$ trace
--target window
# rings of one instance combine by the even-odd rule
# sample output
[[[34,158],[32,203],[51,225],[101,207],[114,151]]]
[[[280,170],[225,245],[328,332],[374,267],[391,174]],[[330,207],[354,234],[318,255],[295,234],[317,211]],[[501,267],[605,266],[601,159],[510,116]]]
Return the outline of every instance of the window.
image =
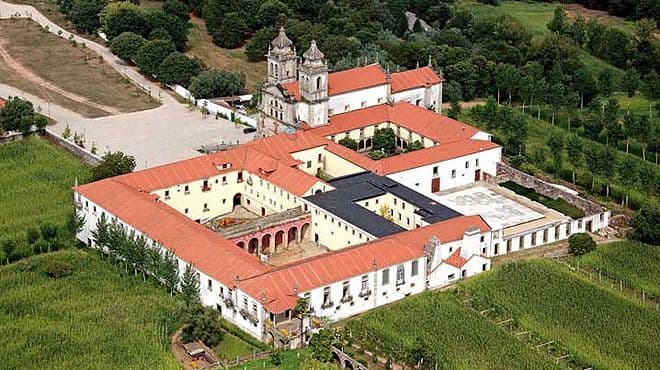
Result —
[[[383,98],[381,97],[382,98],[378,98],[378,100],[377,100],[379,104],[383,102]]]
[[[165,193],[165,199],[169,199],[170,198],[170,194],[169,190],[166,190]]]
[[[257,307],[256,303],[253,303],[252,308],[253,313],[256,315],[257,313]]]
[[[325,287],[323,293],[323,303],[322,307],[325,308],[332,306],[332,303],[330,297],[330,287]]]
[[[189,210],[188,208],[185,208],[184,211],[185,214],[188,214]]]
[[[210,186],[209,185],[208,180],[204,180],[203,182],[202,191],[208,191],[210,190]]]
[[[329,115],[333,115],[334,111],[333,109],[329,109],[328,112]]]
[[[369,207],[369,202],[365,202],[365,207]]]
[[[469,168],[469,161],[466,161],[465,164],[465,168]]]
[[[475,159],[475,166],[478,167],[479,165],[479,159],[477,159],[479,158]]]
[[[306,163],[307,168],[311,168],[312,166],[312,161],[307,161],[307,165]]]
[[[449,274],[447,278],[448,280],[452,280],[455,279],[455,274],[451,273],[453,274]]]
[[[203,210],[204,212],[208,212],[209,211],[208,204],[209,203],[204,203],[204,207]]]
[[[418,274],[418,261],[412,261],[411,266],[411,276],[417,276]]]
[[[451,178],[456,178],[456,171],[455,169],[451,171]]]
[[[227,178],[228,177],[224,176],[222,178],[222,183],[225,184],[227,183]]]
[[[248,306],[248,300],[247,296],[244,296],[243,299],[243,305],[246,309]]]
[[[480,242],[483,243],[485,240],[485,236],[482,235],[480,238]]]
[[[340,301],[345,302],[353,300],[350,294],[350,283],[349,281],[345,281],[344,283],[343,281],[342,292],[342,300]]]
[[[438,166],[434,166],[433,169],[433,176],[438,176]]]
[[[239,183],[243,181],[243,176],[242,172],[238,172],[237,181],[237,183]]]
[[[368,290],[368,275],[363,275],[361,279],[361,291],[364,292]]]
[[[487,264],[483,263],[485,264],[482,264],[482,271],[486,271],[487,269]]]
[[[319,153],[318,156],[318,162],[322,162],[322,154]]]
[[[345,105],[344,108],[345,112],[346,111],[350,110],[350,105]]]
[[[366,101],[362,101],[361,103],[361,107],[364,107],[362,108],[366,107],[366,103],[367,105]]]
[[[389,269],[386,269],[382,271],[382,285],[386,285],[389,284]]]
[[[184,193],[187,194],[191,193],[190,192],[189,189],[189,185],[185,185],[184,189]]]
[[[212,280],[210,279],[208,279],[207,285],[207,289],[210,291],[212,291]]]
[[[535,246],[536,244],[536,232],[533,232],[531,235],[531,246]]]

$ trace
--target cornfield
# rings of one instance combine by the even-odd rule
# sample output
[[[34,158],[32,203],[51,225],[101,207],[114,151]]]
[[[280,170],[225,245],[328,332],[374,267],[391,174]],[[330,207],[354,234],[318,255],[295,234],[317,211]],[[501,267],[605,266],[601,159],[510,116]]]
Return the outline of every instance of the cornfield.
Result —
[[[176,328],[175,299],[154,282],[143,282],[139,278],[128,276],[104,261],[94,252],[75,250],[67,250],[33,257],[0,268],[0,363],[4,369],[16,369],[31,368],[48,369],[105,368],[109,369],[124,368],[174,369],[179,367],[169,350],[169,335]],[[56,279],[49,277],[43,273],[44,266],[55,260],[73,267],[71,275]]]
[[[81,183],[87,181],[90,177],[90,169],[76,158],[41,138],[35,137],[0,146],[0,214],[0,237],[22,235],[28,227],[37,225],[41,222],[50,222],[59,225],[64,222],[66,214],[73,210],[73,193],[71,189],[76,179]]]

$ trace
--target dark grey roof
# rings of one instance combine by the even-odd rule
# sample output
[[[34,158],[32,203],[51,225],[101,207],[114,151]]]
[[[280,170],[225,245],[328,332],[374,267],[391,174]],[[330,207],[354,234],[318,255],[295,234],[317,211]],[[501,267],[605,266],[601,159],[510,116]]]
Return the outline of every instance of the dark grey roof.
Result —
[[[337,189],[335,190],[310,196],[305,199],[325,210],[377,237],[383,237],[405,231],[405,229],[391,221],[355,203],[355,202],[383,195],[389,193],[413,205],[416,209],[415,213],[421,216],[423,220],[429,223],[435,223],[461,216],[461,214],[391,179],[368,172],[364,172],[337,178],[327,182]]]

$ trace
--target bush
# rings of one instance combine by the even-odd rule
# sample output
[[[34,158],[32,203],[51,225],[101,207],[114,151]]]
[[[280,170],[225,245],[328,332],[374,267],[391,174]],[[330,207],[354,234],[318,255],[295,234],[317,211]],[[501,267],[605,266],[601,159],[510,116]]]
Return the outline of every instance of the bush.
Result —
[[[184,326],[182,332],[182,340],[187,343],[196,340],[200,340],[210,347],[217,345],[222,339],[223,332],[219,323],[217,312],[211,309],[201,307],[199,304],[193,304],[187,308],[183,318]]]
[[[98,166],[93,169],[93,179],[97,181],[102,179],[132,172],[136,165],[134,157],[126,155],[119,151],[115,152],[111,152],[107,153],[103,156],[102,161]]]
[[[141,36],[131,32],[125,32],[110,41],[110,50],[121,59],[132,62],[136,60],[137,54],[140,49],[147,41]]]
[[[344,137],[338,141],[339,144],[352,150],[357,151],[358,147],[358,146],[357,142],[353,139],[349,137]]]
[[[49,241],[51,241],[58,237],[58,228],[56,225],[49,223],[43,223],[39,226],[39,230],[43,239]]]
[[[189,19],[188,8],[185,4],[180,1],[176,0],[168,0],[163,3],[163,10],[167,13],[172,15],[178,18],[181,22],[185,24]]]
[[[569,244],[569,252],[576,256],[581,256],[588,253],[592,251],[596,248],[596,244],[589,234],[585,233],[580,233],[572,235],[568,240]]]
[[[41,267],[41,271],[47,276],[51,278],[57,279],[71,275],[73,271],[73,267],[68,263],[64,261],[57,259],[49,259],[44,261]]]
[[[103,18],[103,30],[110,41],[125,32],[130,32],[139,35],[145,35],[148,31],[149,27],[143,10],[133,3],[126,1],[121,2],[111,3],[105,8]]]
[[[272,351],[270,355],[271,361],[274,364],[272,365],[278,366],[282,364],[283,358],[283,354],[281,349],[276,349]]]
[[[330,329],[321,329],[318,333],[314,334],[311,339],[309,345],[313,358],[320,361],[325,362],[332,361],[332,356],[331,347],[334,341],[334,335]]]
[[[29,227],[26,231],[26,235],[25,237],[26,241],[29,245],[33,245],[41,236],[41,235],[38,229],[34,227]]]
[[[192,78],[189,86],[189,90],[195,98],[212,98],[216,97],[236,95],[244,89],[245,81],[245,77],[242,73],[230,71],[207,70]]]
[[[83,32],[92,33],[100,27],[100,14],[104,9],[106,5],[105,0],[74,0],[70,5],[66,18],[72,22],[77,31]]]

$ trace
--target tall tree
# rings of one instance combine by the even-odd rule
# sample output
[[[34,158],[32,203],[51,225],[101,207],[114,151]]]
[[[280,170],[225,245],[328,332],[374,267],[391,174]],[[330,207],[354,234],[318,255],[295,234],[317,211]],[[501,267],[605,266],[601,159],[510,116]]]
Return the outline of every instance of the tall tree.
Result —
[[[557,174],[559,174],[561,170],[562,164],[562,154],[564,146],[564,138],[562,134],[556,133],[558,134],[553,134],[549,135],[546,141],[546,145],[551,149],[553,158],[553,162],[554,168]]]
[[[184,301],[187,305],[191,305],[195,304],[199,302],[199,281],[198,276],[192,264],[187,264],[181,279],[181,291]]]
[[[554,13],[552,18],[547,25],[547,28],[551,31],[555,33],[561,34],[565,34],[568,28],[568,22],[567,17],[564,6],[559,5],[555,8]]]

